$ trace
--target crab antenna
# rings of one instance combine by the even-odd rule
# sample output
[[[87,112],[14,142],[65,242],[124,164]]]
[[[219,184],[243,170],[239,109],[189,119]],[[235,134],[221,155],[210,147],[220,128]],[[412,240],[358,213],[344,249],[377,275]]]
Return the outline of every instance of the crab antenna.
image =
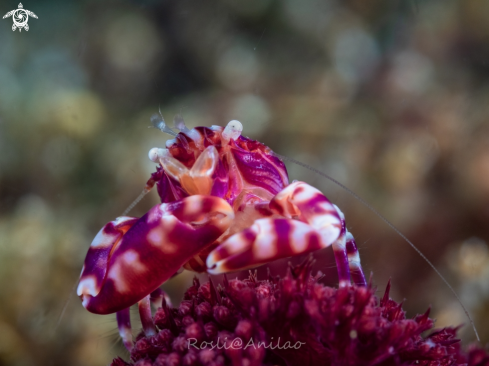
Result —
[[[177,114],[174,118],[173,120],[175,128],[176,128],[180,131],[186,133],[190,132],[190,131],[186,126],[183,118],[181,115]]]
[[[454,295],[461,306],[472,327],[478,341],[481,342],[474,322],[459,296],[454,289],[434,265],[405,235],[401,233],[399,229],[385,217],[375,209],[371,205],[350,189],[338,181],[327,174],[306,164],[291,158],[276,153],[272,153],[277,157],[282,160],[288,161],[296,164],[310,170],[315,173],[329,180],[340,187],[345,190],[382,220],[390,227],[416,251],[435,272],[442,280]]]
[[[76,293],[76,289],[79,280],[77,279],[72,288],[69,295],[64,304],[61,312],[60,313],[57,321],[53,331],[54,333],[55,334],[64,316],[66,310],[72,298],[74,293]]]
[[[154,128],[158,129],[165,133],[175,136],[178,134],[171,129],[171,128],[166,125],[160,111],[160,114],[156,113],[151,116],[150,120]]]
[[[140,202],[149,191],[149,190],[144,189],[139,195],[126,209],[122,214],[121,216],[125,216]]]

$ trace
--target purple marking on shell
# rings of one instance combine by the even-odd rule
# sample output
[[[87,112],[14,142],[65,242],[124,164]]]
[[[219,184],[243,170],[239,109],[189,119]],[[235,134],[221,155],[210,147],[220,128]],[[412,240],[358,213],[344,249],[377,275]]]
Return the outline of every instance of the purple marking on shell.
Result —
[[[338,216],[338,215],[331,202],[321,193],[317,192],[313,197],[308,200],[306,204],[302,205],[299,204],[301,211],[307,215],[328,214]],[[324,203],[329,204],[329,209],[324,208]]]
[[[307,236],[307,241],[309,250],[312,251],[318,250],[322,248],[321,241],[319,234],[315,232],[310,232]]]
[[[193,140],[184,133],[180,132],[173,141],[175,141],[167,147],[172,156],[178,160],[188,168],[189,168],[193,165],[195,161],[195,157],[193,152],[190,147],[194,144]]]
[[[279,203],[282,203],[278,200],[275,199],[275,198],[271,200],[269,204],[269,209],[278,214],[282,216],[285,216],[285,207]]]
[[[287,253],[294,252],[294,249],[292,248],[290,240],[291,232],[293,229],[291,225],[287,219],[274,219],[273,222],[274,231],[277,235],[275,240],[270,240],[270,245],[276,245],[279,253]]]
[[[231,271],[235,271],[245,269],[251,266],[255,267],[260,265],[260,263],[255,263],[253,253],[253,252],[248,250],[246,251],[232,256],[226,260],[225,268],[229,269]]]
[[[205,148],[211,145],[215,145],[217,149],[218,148],[219,148],[221,144],[220,141],[220,135],[216,134],[213,130],[207,127],[195,127],[195,130],[199,132],[203,138],[203,143]]]
[[[244,148],[250,150],[257,150],[265,148],[268,149],[265,145],[255,140],[253,140],[245,136],[241,135],[236,141],[236,143],[239,147]]]
[[[249,229],[244,230],[242,234],[244,239],[245,238],[248,241],[252,242],[252,241],[256,240],[257,236],[257,233],[253,230],[249,228]]]
[[[345,227],[344,220],[341,219],[338,213],[335,209],[333,205],[325,196],[318,192],[315,196],[306,202],[302,202],[296,203],[297,207],[301,212],[299,219],[304,222],[310,223],[314,216],[322,215],[326,216],[327,215],[336,217],[341,224],[340,234],[345,232]],[[329,208],[324,207],[327,205]]]
[[[159,195],[162,203],[167,203],[176,201],[188,196],[188,193],[184,190],[179,182],[172,178],[159,166],[157,166],[158,171],[161,171],[161,175],[159,179],[156,184],[157,188],[158,195]],[[157,174],[158,173],[152,173]]]
[[[244,179],[250,184],[263,188],[272,193],[276,194],[284,188],[287,184],[278,170],[273,164],[268,161],[262,153],[258,152],[247,151],[239,148],[235,145],[236,147],[231,149],[233,156],[240,171]]]
[[[282,160],[273,155],[268,155],[267,157],[270,161],[287,175],[287,170],[285,165]]]
[[[286,219],[271,219],[272,224],[277,235],[276,241],[270,243],[277,245],[278,249],[277,253],[274,259],[282,258],[298,254],[303,254],[320,249],[330,244],[325,242],[324,243],[318,232],[308,224],[299,221]],[[302,249],[298,250],[297,245]]]
[[[248,228],[239,233],[234,235],[231,238],[235,239],[236,235],[237,235],[242,242],[252,243],[256,240],[257,236],[257,232],[252,228]],[[236,254],[229,251],[230,247],[229,249],[226,245],[220,245],[212,252],[212,256],[216,256],[217,262],[225,258],[229,259],[231,255],[232,256]]]

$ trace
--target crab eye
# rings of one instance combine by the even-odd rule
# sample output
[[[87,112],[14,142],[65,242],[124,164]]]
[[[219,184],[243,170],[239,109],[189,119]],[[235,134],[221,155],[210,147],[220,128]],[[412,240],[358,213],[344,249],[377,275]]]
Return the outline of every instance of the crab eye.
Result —
[[[153,148],[149,151],[148,155],[149,159],[154,162],[156,162],[158,159],[158,148]]]
[[[227,142],[231,139],[235,140],[240,136],[243,129],[243,126],[239,121],[235,120],[231,120],[225,128],[222,134],[223,139]]]
[[[148,154],[149,159],[154,162],[158,162],[159,160],[160,159],[164,157],[170,156],[169,153],[168,149],[157,148],[155,147],[150,150]]]

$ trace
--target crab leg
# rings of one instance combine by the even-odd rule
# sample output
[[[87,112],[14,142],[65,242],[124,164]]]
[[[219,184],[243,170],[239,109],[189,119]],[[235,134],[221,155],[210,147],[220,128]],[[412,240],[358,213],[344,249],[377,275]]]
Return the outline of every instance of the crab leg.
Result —
[[[120,336],[121,336],[124,345],[129,352],[132,350],[133,346],[132,333],[131,328],[130,313],[129,308],[124,308],[126,309],[121,310],[116,313],[116,317]]]
[[[170,306],[171,306],[171,302],[169,297],[168,296],[164,291],[159,288],[158,288],[150,294],[150,301],[153,306],[157,309],[163,306],[163,300]]]
[[[334,205],[342,221],[342,233],[340,237],[333,245],[333,249],[335,253],[339,276],[339,283],[340,287],[350,284],[350,273],[353,278],[353,282],[357,285],[362,286],[366,286],[366,281],[360,262],[360,258],[356,244],[352,234],[346,229],[345,217],[342,211],[335,205]],[[348,278],[341,274],[348,272]],[[342,264],[340,265],[339,256]]]
[[[150,299],[150,295],[148,295],[138,302],[139,312],[144,332],[146,336],[151,336],[156,334],[156,328],[152,316]]]
[[[207,262],[208,272],[215,274],[229,272],[253,267],[277,259],[310,252],[326,247],[336,242],[344,229],[340,215],[333,204],[318,190],[303,182],[294,182],[280,192],[271,200],[269,207],[271,211],[285,218],[271,218],[259,219],[249,228],[230,237],[208,255]],[[343,250],[343,262],[339,264],[344,272],[348,274],[348,263],[346,250]]]
[[[152,317],[151,308],[151,304],[158,308],[162,306],[162,302],[166,294],[159,288],[140,301],[138,303],[139,312],[144,331],[146,336],[150,336],[156,334],[156,328]],[[133,346],[131,326],[129,307],[116,313],[116,317],[120,335],[126,348],[131,352]]]
[[[332,245],[336,263],[337,267],[339,282],[339,287],[344,287],[350,285],[350,273],[349,260],[347,252],[345,235],[342,233],[339,239],[335,241]]]
[[[347,251],[346,242],[346,224],[344,215],[338,206],[334,205],[335,208],[341,220],[341,232],[339,237],[332,245],[333,250],[337,267],[339,282],[339,287],[349,286],[351,281],[349,260]]]
[[[349,267],[353,281],[356,285],[361,286],[366,286],[367,284],[366,279],[361,266],[359,253],[357,248],[356,243],[351,233],[347,231],[346,236],[346,250],[348,255],[348,259]]]

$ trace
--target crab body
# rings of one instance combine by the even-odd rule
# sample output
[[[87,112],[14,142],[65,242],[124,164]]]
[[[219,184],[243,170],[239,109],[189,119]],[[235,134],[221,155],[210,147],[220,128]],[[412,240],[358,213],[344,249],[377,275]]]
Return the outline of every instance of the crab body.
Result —
[[[161,305],[162,296],[159,287],[182,268],[215,274],[231,272],[254,267],[277,259],[310,252],[333,245],[341,287],[350,284],[350,274],[356,283],[365,284],[355,242],[346,229],[343,213],[318,190],[302,181],[289,184],[286,167],[267,146],[241,135],[242,125],[237,121],[232,121],[224,128],[220,126],[187,128],[179,118],[174,125],[181,130],[172,140],[168,140],[165,149],[152,148],[149,154],[150,160],[160,164],[145,186],[147,191],[155,186],[162,201],[141,218],[121,217],[109,223],[97,234],[88,251],[77,292],[87,310],[100,314],[117,313],[120,333],[128,350],[132,347],[128,307],[138,302],[144,330],[148,335],[156,332],[151,317],[150,300]],[[157,120],[158,128],[168,132],[163,120]]]

